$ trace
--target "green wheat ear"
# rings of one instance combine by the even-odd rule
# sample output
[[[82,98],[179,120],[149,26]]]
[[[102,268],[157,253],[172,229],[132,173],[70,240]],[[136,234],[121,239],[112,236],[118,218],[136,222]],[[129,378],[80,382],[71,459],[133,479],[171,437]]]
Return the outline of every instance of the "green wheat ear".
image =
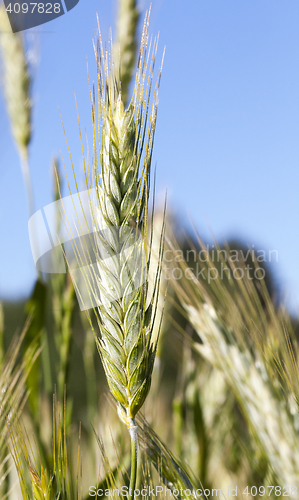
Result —
[[[151,96],[154,64],[157,48],[157,39],[154,40],[152,50],[148,35],[148,15],[144,24],[133,96],[129,106],[125,109],[115,73],[111,53],[104,52],[100,34],[95,47],[98,81],[98,119],[95,112],[95,96],[91,93],[92,116],[94,137],[93,150],[93,176],[96,194],[89,199],[92,210],[92,236],[87,237],[82,234],[82,220],[78,219],[78,235],[81,240],[81,249],[73,236],[73,246],[80,268],[84,269],[86,285],[94,302],[102,338],[97,338],[98,349],[102,360],[110,390],[118,403],[118,414],[129,428],[134,427],[134,417],[142,406],[150,388],[151,378],[158,340],[152,338],[158,295],[158,289],[161,270],[161,257],[164,226],[161,231],[160,262],[157,268],[154,290],[149,293],[147,276],[150,262],[151,246],[146,244],[148,240],[148,209],[150,185],[150,171],[157,114],[158,96],[161,68]],[[86,185],[92,187],[89,169],[85,163]],[[93,265],[90,248],[98,261]]]
[[[148,172],[144,171],[143,178],[137,180],[138,161],[134,153],[135,134],[134,105],[125,112],[119,96],[114,112],[107,124],[114,132],[113,143],[116,150],[111,149],[111,155],[106,151],[106,163],[103,170],[103,187],[98,187],[102,219],[99,224],[108,231],[115,226],[120,228],[115,235],[118,241],[114,241],[111,248],[111,242],[105,241],[105,247],[109,255],[118,254],[119,258],[114,259],[115,269],[109,269],[102,262],[99,264],[102,281],[108,285],[101,289],[105,304],[100,308],[102,337],[98,344],[110,389],[119,404],[118,409],[120,418],[130,427],[134,425],[132,421],[143,403],[149,390],[156,348],[156,344],[151,343],[153,318],[150,309],[145,306],[148,286],[147,281],[140,287],[132,282],[136,264],[129,260],[138,257],[141,265],[145,248],[142,243],[137,257],[135,252],[128,257],[122,254],[122,249],[130,237],[134,243],[135,232],[131,231],[130,227],[139,227],[144,237],[147,227],[146,206],[148,194],[147,179]],[[112,162],[114,173],[111,167]]]
[[[73,238],[73,247],[90,295],[93,300],[101,334],[96,340],[111,393],[117,402],[119,416],[129,429],[132,441],[132,464],[136,463],[136,450],[137,428],[134,418],[146,399],[150,386],[158,338],[152,339],[156,312],[161,267],[164,227],[161,232],[160,259],[157,269],[154,289],[150,294],[147,277],[150,263],[151,244],[147,245],[148,237],[148,209],[150,189],[150,173],[157,114],[159,84],[161,73],[160,69],[156,83],[152,86],[154,65],[157,49],[157,38],[151,43],[148,36],[149,15],[144,24],[133,95],[129,106],[125,109],[116,76],[110,48],[109,52],[104,52],[100,35],[94,46],[97,65],[97,114],[94,93],[90,91],[93,127],[93,183],[91,182],[89,168],[83,151],[87,188],[94,186],[95,195],[90,194],[89,202],[92,214],[92,234],[87,238],[82,233],[83,222],[78,216],[78,233],[81,245]],[[91,253],[97,257],[94,265]]]

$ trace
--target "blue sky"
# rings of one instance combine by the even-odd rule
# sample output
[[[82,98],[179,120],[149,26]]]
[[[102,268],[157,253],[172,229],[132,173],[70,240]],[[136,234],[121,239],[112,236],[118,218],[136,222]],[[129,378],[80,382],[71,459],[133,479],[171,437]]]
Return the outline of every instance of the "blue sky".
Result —
[[[299,305],[299,230],[298,226],[299,206],[298,192],[299,180],[299,3],[295,0],[153,0],[150,33],[160,34],[158,60],[165,45],[166,51],[160,94],[158,118],[153,161],[157,164],[157,193],[168,190],[169,206],[188,223],[189,214],[202,235],[208,238],[211,230],[217,238],[240,237],[244,243],[266,251],[276,249],[279,261],[272,263],[272,269],[286,295],[289,306],[294,310]],[[96,27],[96,10],[99,16],[103,37],[107,41],[110,26],[115,30],[116,1],[98,0],[80,0],[79,4],[68,14],[29,32],[31,36],[29,42],[40,60],[34,69],[33,102],[33,137],[30,149],[30,164],[37,210],[50,203],[52,196],[50,165],[53,155],[62,153],[66,160],[66,168],[70,173],[70,165],[57,106],[62,114],[76,169],[80,176],[82,162],[74,98],[76,92],[82,127],[90,138],[90,110],[86,66],[88,58],[91,78],[96,78],[92,41]],[[0,101],[0,228],[2,236],[0,250],[0,297],[19,297],[28,294],[36,277],[28,238],[26,201],[17,152],[12,139],[2,95]],[[139,4],[142,12],[149,6],[150,2],[145,0]]]

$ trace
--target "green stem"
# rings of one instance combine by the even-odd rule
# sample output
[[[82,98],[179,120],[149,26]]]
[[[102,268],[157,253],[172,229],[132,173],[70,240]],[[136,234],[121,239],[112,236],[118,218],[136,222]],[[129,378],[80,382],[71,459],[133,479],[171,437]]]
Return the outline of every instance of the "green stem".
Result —
[[[34,199],[33,190],[30,172],[28,158],[28,154],[27,147],[24,153],[20,155],[21,169],[26,193],[28,210],[29,218],[34,214]]]
[[[129,430],[131,438],[131,471],[130,480],[129,491],[128,500],[134,500],[134,492],[136,483],[137,469],[137,426],[133,425],[135,426],[130,427]]]

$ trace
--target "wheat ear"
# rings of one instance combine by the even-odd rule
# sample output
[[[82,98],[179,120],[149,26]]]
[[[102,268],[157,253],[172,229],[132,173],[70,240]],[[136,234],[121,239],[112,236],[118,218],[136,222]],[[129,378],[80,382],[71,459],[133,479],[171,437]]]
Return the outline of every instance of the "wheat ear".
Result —
[[[157,114],[158,94],[161,70],[152,91],[153,72],[158,40],[153,41],[152,51],[148,35],[148,14],[145,19],[133,96],[128,108],[124,108],[121,91],[118,85],[111,54],[111,42],[109,52],[103,50],[100,33],[95,47],[98,81],[98,121],[95,112],[95,96],[91,91],[91,102],[94,137],[93,146],[93,174],[96,196],[89,198],[92,210],[93,235],[88,243],[84,237],[81,250],[73,239],[73,245],[80,267],[84,269],[86,283],[96,304],[95,311],[97,315],[102,337],[96,339],[110,390],[117,402],[119,418],[128,426],[131,438],[131,481],[130,486],[132,499],[136,478],[137,450],[137,428],[134,418],[142,406],[149,391],[158,338],[153,339],[152,334],[154,325],[161,271],[163,228],[160,249],[160,263],[157,269],[154,290],[149,295],[147,275],[150,263],[151,245],[147,246],[148,232],[148,209],[150,185],[150,171]],[[88,167],[85,167],[87,188],[92,186]],[[96,257],[96,265],[93,264],[89,242]],[[78,236],[82,235],[80,228],[83,222],[79,220]]]
[[[147,275],[151,247],[146,247],[147,233],[150,169],[157,112],[159,77],[155,87],[153,101],[149,112],[149,102],[153,68],[157,45],[155,39],[149,70],[147,67],[150,56],[148,49],[148,17],[144,27],[133,98],[128,108],[124,109],[120,92],[117,86],[113,66],[109,61],[109,55],[97,50],[100,117],[102,140],[100,149],[101,169],[101,178],[95,161],[94,177],[96,182],[98,208],[95,206],[94,217],[96,235],[97,275],[100,305],[98,309],[102,337],[98,344],[110,389],[119,404],[118,408],[120,417],[129,428],[134,427],[133,420],[144,401],[148,392],[156,349],[156,342],[152,342],[152,334],[157,298],[157,286],[162,266],[158,266],[155,289],[148,305],[148,284]],[[135,251],[127,253],[123,249],[131,248],[131,244],[135,245]],[[141,268],[141,273],[136,282],[136,274]]]
[[[0,5],[0,46],[2,58],[3,88],[8,114],[10,121],[12,133],[19,153],[22,173],[25,186],[28,206],[28,210],[30,217],[34,212],[34,202],[33,191],[28,160],[28,148],[31,138],[31,114],[32,104],[30,95],[31,85],[31,79],[22,36],[20,33],[13,33],[4,4]]]

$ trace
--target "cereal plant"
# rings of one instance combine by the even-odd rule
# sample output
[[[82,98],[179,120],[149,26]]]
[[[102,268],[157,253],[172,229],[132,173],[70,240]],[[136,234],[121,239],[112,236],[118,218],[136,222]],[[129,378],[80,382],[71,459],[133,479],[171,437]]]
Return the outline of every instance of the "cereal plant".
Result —
[[[82,123],[79,117],[80,103],[76,101],[79,135],[83,161],[83,175],[75,167],[73,148],[76,140],[67,130],[67,118],[62,114],[62,126],[69,155],[66,159],[55,154],[52,162],[54,235],[60,243],[37,272],[33,291],[22,306],[17,332],[11,331],[8,318],[17,315],[16,307],[0,306],[0,497],[9,500],[81,500],[115,496],[128,499],[164,497],[206,499],[214,495],[228,498],[231,487],[235,498],[296,498],[299,485],[299,405],[298,338],[295,321],[274,295],[270,279],[253,279],[244,272],[240,280],[235,278],[236,260],[227,259],[231,247],[214,242],[218,265],[223,264],[226,270],[225,280],[217,273],[209,282],[196,274],[195,267],[211,275],[216,264],[202,238],[193,239],[166,206],[156,208],[152,162],[155,133],[164,134],[157,126],[158,101],[164,55],[157,62],[158,38],[150,37],[150,11],[145,14],[142,26],[138,24],[142,16],[136,1],[118,0],[115,39],[103,40],[99,22],[93,43],[96,73],[95,83],[86,75],[86,90],[90,98],[92,134],[85,142]],[[34,199],[30,177],[28,148],[34,126],[32,111],[32,77],[22,33],[12,33],[3,4],[0,9],[1,82],[12,133],[21,161],[30,215],[34,213]],[[33,226],[34,244],[37,253],[40,227]],[[62,173],[62,166],[73,171],[73,178]],[[188,252],[196,256],[193,266],[188,262]],[[208,256],[204,263],[198,257],[200,250]],[[247,264],[239,257],[239,270]],[[64,185],[69,189],[69,196],[64,196]]]

